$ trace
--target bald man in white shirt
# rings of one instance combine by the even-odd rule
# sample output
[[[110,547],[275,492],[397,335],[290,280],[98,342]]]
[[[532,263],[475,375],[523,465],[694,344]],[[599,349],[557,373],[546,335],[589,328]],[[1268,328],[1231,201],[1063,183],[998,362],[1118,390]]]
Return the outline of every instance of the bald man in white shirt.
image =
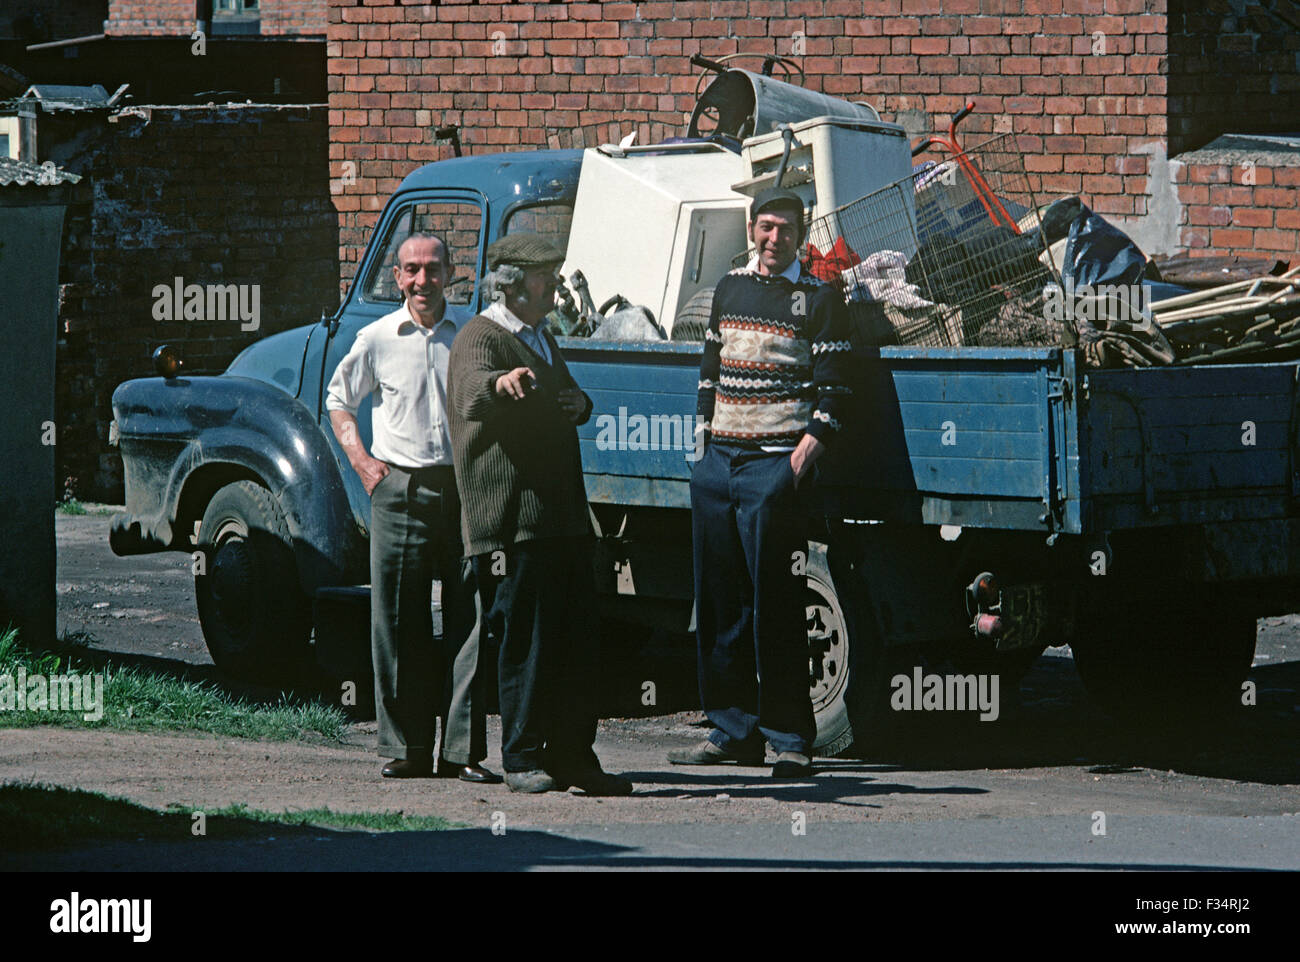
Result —
[[[459,499],[455,484],[447,411],[447,368],[451,344],[468,315],[447,305],[443,293],[452,271],[445,242],[431,234],[411,234],[400,246],[393,276],[404,298],[404,306],[362,329],[330,381],[326,403],[334,433],[371,498],[371,625],[380,754],[393,759],[381,769],[384,777],[429,777],[435,773],[432,755],[438,715],[446,704],[441,750],[435,774],[479,783],[502,780],[479,765],[486,756],[485,692],[479,670],[479,631],[472,568],[462,556]],[[355,416],[360,402],[372,394],[372,452],[361,443]],[[435,645],[431,612],[432,581],[437,577],[442,587],[443,646]]]

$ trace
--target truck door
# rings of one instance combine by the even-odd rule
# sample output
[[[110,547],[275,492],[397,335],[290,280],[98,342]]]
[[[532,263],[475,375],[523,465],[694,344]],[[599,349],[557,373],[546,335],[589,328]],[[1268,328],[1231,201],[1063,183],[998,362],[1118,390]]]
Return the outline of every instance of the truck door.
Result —
[[[430,233],[442,238],[450,254],[452,277],[444,293],[449,306],[463,313],[474,314],[478,302],[479,284],[483,271],[483,247],[487,210],[480,194],[467,191],[442,191],[401,196],[390,202],[372,239],[340,318],[324,352],[318,391],[318,419],[339,461],[350,503],[360,523],[369,528],[369,498],[334,437],[323,401],[334,370],[353,345],[358,330],[403,307],[401,297],[392,271],[400,245],[411,233]],[[371,408],[368,400],[358,408],[357,418],[362,440],[368,451],[371,441]]]

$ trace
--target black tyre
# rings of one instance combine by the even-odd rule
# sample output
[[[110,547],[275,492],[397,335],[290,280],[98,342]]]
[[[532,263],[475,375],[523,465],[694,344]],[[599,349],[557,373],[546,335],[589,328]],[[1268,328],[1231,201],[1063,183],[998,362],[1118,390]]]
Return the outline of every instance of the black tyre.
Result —
[[[875,739],[887,701],[887,676],[885,652],[867,605],[862,602],[856,583],[846,570],[833,577],[827,545],[810,541],[807,565],[806,615],[809,648],[810,690],[817,730],[813,751],[815,755],[831,756],[863,751]]]
[[[684,305],[677,315],[672,328],[671,337],[672,341],[703,341],[708,327],[713,297],[714,287],[706,287],[696,292]]]
[[[206,644],[216,665],[226,673],[245,680],[271,682],[280,680],[305,657],[312,624],[310,600],[300,590],[288,527],[278,503],[268,490],[250,481],[241,481],[219,488],[207,506],[199,528],[198,549],[203,555],[203,569],[194,576],[197,606]]]
[[[1181,603],[1094,607],[1081,615],[1072,647],[1076,668],[1090,696],[1111,714],[1125,718],[1146,716],[1184,720],[1211,716],[1240,705],[1241,687],[1252,664],[1256,639],[1256,621],[1253,614],[1211,601],[1188,601]]]

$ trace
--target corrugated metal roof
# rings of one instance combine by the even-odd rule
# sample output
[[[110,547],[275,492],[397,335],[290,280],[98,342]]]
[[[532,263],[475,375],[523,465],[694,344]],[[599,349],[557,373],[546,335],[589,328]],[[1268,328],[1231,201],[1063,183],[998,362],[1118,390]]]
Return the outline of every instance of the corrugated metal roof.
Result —
[[[18,102],[39,103],[44,111],[77,110],[91,110],[114,106],[122,99],[129,85],[123,83],[111,96],[101,84],[86,85],[37,84],[28,87]]]
[[[85,102],[104,104],[109,100],[109,94],[101,84],[88,85],[33,84],[24,93],[22,98],[32,98],[44,101],[62,101]]]
[[[80,176],[61,169],[48,161],[41,165],[34,164],[0,156],[0,186],[56,186],[64,184],[75,184],[81,180]]]

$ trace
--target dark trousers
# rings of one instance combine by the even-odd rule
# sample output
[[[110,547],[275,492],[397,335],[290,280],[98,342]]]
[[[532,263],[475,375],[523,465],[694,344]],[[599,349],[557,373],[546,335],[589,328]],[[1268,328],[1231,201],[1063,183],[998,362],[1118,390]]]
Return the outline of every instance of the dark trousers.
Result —
[[[770,453],[710,442],[693,471],[691,485],[699,679],[702,707],[715,729],[709,737],[720,747],[731,750],[758,748],[765,737],[776,751],[809,752],[816,733],[809,689],[809,656],[805,618],[806,576],[796,573],[795,553],[807,554],[806,514],[801,505],[812,477],[807,475],[797,492],[788,453]]]
[[[393,466],[371,495],[371,633],[380,754],[394,758],[419,758],[433,753],[437,717],[444,715],[441,755],[456,764],[476,764],[486,757],[486,699],[479,666],[479,630],[472,565],[461,558],[460,508],[451,467],[409,471]],[[441,582],[442,640],[435,640],[432,618],[432,582]]]
[[[498,671],[503,767],[509,773],[566,766],[585,767],[598,764],[592,748],[597,726],[592,687],[596,678],[599,649],[594,616],[595,599],[591,540],[586,538],[551,538],[519,543],[501,551],[476,556],[475,569],[486,626],[481,631],[491,630],[500,643]]]

